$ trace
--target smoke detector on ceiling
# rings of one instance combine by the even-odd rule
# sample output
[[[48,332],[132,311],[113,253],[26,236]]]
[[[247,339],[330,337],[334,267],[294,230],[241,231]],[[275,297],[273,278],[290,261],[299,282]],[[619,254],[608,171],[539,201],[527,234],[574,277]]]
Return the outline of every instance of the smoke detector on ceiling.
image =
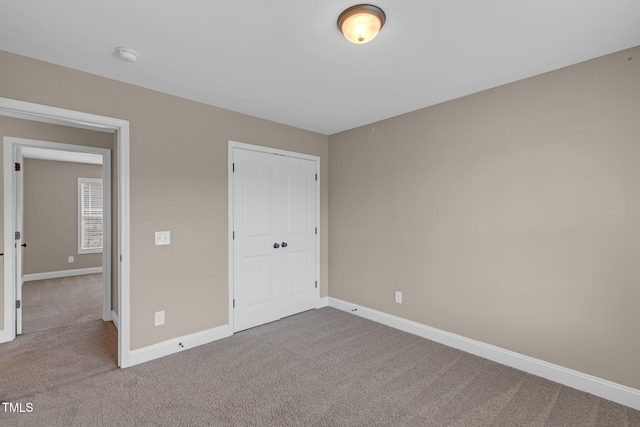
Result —
[[[116,54],[118,57],[126,62],[130,63],[134,63],[138,60],[139,56],[138,52],[130,48],[122,47],[117,47],[115,50]]]

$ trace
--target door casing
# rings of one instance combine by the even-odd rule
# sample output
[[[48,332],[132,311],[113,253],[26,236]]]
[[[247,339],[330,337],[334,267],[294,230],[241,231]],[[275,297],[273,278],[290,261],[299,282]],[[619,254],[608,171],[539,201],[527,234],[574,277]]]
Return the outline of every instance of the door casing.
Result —
[[[5,189],[11,184],[13,191],[11,198],[12,202],[8,207],[12,209],[13,227],[14,232],[18,230],[24,235],[22,216],[23,212],[23,182],[24,168],[19,173],[11,172],[11,163],[20,163],[24,165],[21,149],[24,147],[37,148],[67,152],[95,154],[102,156],[102,178],[104,185],[104,247],[102,253],[103,279],[102,321],[112,321],[111,292],[111,244],[112,240],[111,231],[111,153],[108,149],[27,139],[10,137],[4,137],[4,154],[6,159],[11,152],[13,157],[5,161]],[[16,300],[21,300],[22,275],[21,268],[22,249],[19,245],[22,241],[22,236],[13,247],[16,261],[13,273],[14,281]],[[22,320],[21,309],[16,308],[16,321],[15,328],[18,335],[22,333]],[[10,235],[8,239],[5,234],[5,247],[9,245]],[[5,202],[9,195],[5,193]],[[8,224],[5,223],[5,231]]]
[[[228,313],[229,335],[234,333],[233,315],[234,281],[233,273],[234,265],[233,235],[234,229],[234,195],[233,154],[234,148],[238,148],[279,155],[296,157],[314,161],[316,165],[317,180],[316,183],[316,216],[318,231],[318,236],[320,236],[320,192],[320,158],[316,156],[272,148],[233,141],[229,139],[228,146],[228,257],[229,261],[228,268]],[[316,300],[319,301],[321,283],[320,270],[320,238],[316,238],[316,257],[315,261],[316,267],[316,279],[318,283],[316,290]]]
[[[13,274],[14,278],[15,300],[22,302],[22,277],[22,258],[23,252],[21,244],[24,238],[24,228],[23,224],[24,214],[24,190],[23,183],[24,169],[22,166],[20,171],[12,174],[12,179],[10,183],[13,191],[11,197],[14,202],[11,218],[13,222],[13,228],[14,232],[19,230],[21,234],[20,238],[14,238],[14,260],[13,264],[14,270]],[[10,145],[9,148],[13,154],[12,161],[16,165],[24,166],[24,159],[21,151],[22,145],[12,143],[12,138],[4,137],[4,145]],[[16,310],[15,322],[16,335],[22,334],[22,303],[19,308],[16,303]]]

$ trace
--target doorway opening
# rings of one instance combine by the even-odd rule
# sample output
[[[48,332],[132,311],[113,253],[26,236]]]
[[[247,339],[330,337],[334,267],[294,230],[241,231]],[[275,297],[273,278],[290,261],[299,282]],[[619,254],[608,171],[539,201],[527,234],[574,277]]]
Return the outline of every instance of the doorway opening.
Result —
[[[115,309],[118,319],[118,367],[130,367],[130,247],[129,180],[129,121],[4,98],[0,98],[0,115],[39,122],[49,123],[110,133],[115,135],[115,150],[118,156],[114,159],[117,179],[117,213],[114,223],[117,230],[117,249],[114,253],[114,259],[117,263],[117,273],[114,282],[114,290],[117,290],[117,303]],[[3,328],[0,332],[0,343],[15,340],[17,307],[15,280],[15,260],[18,254],[14,227],[15,209],[13,177],[14,157],[12,144],[5,143],[4,160],[4,259]],[[77,146],[64,147],[70,151],[80,151]]]
[[[73,145],[73,151],[66,144],[5,137],[6,151],[11,150],[14,154],[14,195],[14,248],[15,252],[14,275],[16,302],[16,335],[61,326],[72,321],[77,317],[91,317],[91,313],[85,313],[85,305],[95,305],[96,297],[100,300],[99,317],[104,321],[114,321],[117,327],[117,313],[112,309],[111,216],[111,151],[107,149]],[[85,203],[90,204],[92,216],[85,221]],[[90,277],[83,277],[79,284],[77,276],[94,275]],[[43,287],[45,280],[54,280],[47,285]],[[96,280],[103,283],[98,290]],[[83,283],[87,289],[83,293]]]

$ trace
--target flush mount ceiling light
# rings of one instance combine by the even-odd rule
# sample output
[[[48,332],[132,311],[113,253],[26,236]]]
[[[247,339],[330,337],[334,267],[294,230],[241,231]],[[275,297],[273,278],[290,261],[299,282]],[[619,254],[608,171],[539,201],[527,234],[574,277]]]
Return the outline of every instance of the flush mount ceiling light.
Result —
[[[139,53],[136,51],[130,48],[121,47],[117,47],[115,50],[117,56],[121,59],[129,63],[133,63],[137,61],[139,57]]]
[[[368,4],[361,4],[350,7],[342,12],[339,17],[337,23],[338,27],[348,41],[357,44],[364,44],[374,39],[386,21],[386,16],[383,10],[376,6]]]

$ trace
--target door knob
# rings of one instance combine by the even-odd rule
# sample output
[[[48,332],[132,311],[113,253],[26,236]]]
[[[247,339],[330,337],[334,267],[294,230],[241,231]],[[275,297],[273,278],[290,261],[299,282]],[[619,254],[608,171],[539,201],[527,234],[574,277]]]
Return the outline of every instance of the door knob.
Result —
[[[273,246],[273,248],[277,249],[278,248],[281,246],[277,243],[274,243]]]
[[[284,248],[288,246],[289,245],[285,242],[282,242],[281,246]]]

